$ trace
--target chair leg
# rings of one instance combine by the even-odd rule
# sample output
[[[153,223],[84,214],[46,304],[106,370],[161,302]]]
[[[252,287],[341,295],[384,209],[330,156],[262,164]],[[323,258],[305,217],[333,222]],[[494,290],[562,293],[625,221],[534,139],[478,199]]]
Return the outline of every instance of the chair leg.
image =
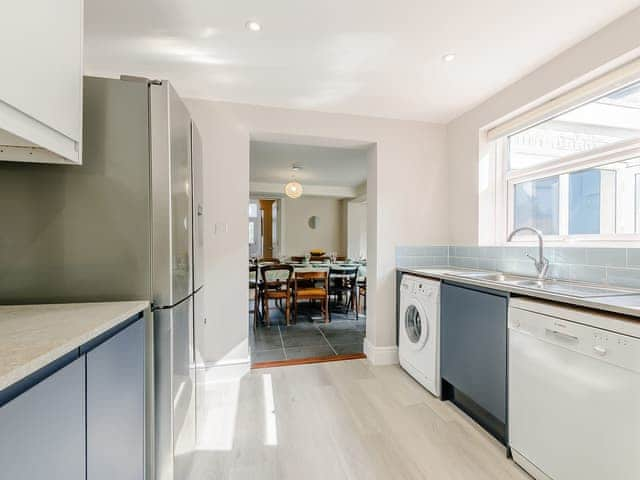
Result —
[[[356,289],[352,294],[352,296],[355,292],[355,306],[354,304],[355,310],[355,320],[358,320],[359,316],[359,293],[357,287]]]
[[[324,300],[323,302],[324,306],[324,313],[325,323],[329,323],[330,319],[330,313],[329,308],[328,295]]]
[[[294,319],[294,324],[297,324],[298,304],[297,298],[294,294],[293,301]]]
[[[286,315],[285,313],[286,321],[286,325],[289,326],[290,324],[290,299],[291,298],[287,297],[285,302],[286,304]]]
[[[257,287],[254,291],[254,302],[253,323],[253,328],[256,329],[257,327],[259,312],[259,302],[258,291]]]
[[[263,295],[263,307],[264,321],[268,327],[270,327],[269,310],[268,298],[267,295]]]

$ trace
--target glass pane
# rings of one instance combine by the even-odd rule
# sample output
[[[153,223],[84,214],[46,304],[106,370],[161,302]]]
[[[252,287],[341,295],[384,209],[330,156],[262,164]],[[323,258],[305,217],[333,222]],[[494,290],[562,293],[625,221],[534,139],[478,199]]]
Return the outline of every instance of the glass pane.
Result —
[[[250,204],[249,202],[248,213],[249,218],[256,218],[257,216],[258,211],[258,207],[257,203],[255,203],[251,202]]]
[[[417,343],[420,339],[422,332],[422,324],[419,313],[416,307],[412,305],[410,305],[407,310],[405,316],[405,328],[407,335],[409,339],[412,343]]]
[[[533,127],[508,137],[509,149],[509,169],[516,170],[537,166],[556,159],[601,147],[605,145],[640,136],[640,82],[638,82]]]
[[[255,238],[254,234],[255,230],[255,223],[250,221],[249,224],[249,245],[253,245],[255,242]]]
[[[550,235],[557,235],[559,232],[559,176],[553,176],[548,178],[520,183],[515,185],[514,200],[514,227],[517,228],[528,226],[539,229],[543,234]]]
[[[569,227],[568,231],[569,235],[580,234],[610,234],[615,232],[616,171],[595,168],[588,170],[569,174]]]

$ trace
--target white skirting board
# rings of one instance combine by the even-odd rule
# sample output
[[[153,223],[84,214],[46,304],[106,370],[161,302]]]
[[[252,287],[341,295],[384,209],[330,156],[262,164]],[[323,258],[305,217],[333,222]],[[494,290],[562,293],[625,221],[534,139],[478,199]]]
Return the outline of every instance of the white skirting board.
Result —
[[[374,365],[391,365],[399,363],[398,350],[398,346],[383,346],[379,347],[371,344],[366,337],[364,340],[363,348],[368,360]]]

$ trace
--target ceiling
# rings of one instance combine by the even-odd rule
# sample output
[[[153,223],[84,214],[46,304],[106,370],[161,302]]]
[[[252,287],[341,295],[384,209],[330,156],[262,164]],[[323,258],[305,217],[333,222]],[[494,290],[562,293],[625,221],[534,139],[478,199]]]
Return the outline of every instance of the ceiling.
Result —
[[[640,0],[434,0],[330,0],[318,1],[282,0],[85,0],[85,73],[110,76],[124,73],[171,80],[183,96],[301,109],[446,123],[640,4]],[[263,27],[259,33],[245,29],[246,21],[256,19]],[[458,57],[451,63],[442,62],[442,56],[453,51]]]
[[[355,188],[367,180],[367,154],[366,149],[360,147],[348,148],[341,148],[252,141],[250,147],[250,182],[286,184],[291,178],[292,174],[291,165],[296,164],[304,167],[296,173],[296,179],[304,185],[334,186]]]

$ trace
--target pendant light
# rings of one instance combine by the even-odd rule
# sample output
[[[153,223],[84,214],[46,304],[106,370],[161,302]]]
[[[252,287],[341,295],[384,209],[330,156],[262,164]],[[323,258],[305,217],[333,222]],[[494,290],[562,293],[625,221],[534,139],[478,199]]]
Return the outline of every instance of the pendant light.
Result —
[[[302,185],[296,181],[295,177],[295,173],[303,167],[296,165],[291,166],[293,172],[292,174],[291,181],[286,184],[284,190],[285,194],[289,197],[293,199],[299,198],[302,195],[303,191]]]

